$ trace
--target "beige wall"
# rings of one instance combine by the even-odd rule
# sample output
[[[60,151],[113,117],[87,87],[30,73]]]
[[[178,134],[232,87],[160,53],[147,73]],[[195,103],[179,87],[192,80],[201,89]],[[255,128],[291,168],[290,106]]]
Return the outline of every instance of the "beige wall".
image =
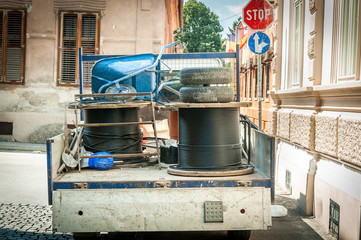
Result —
[[[69,87],[57,86],[57,57],[58,33],[58,15],[54,8],[54,0],[33,0],[31,6],[28,10],[26,21],[26,51],[25,84],[21,86],[5,84],[0,85],[0,122],[14,122],[13,137],[16,141],[27,142],[31,134],[38,134],[39,130],[46,125],[53,124],[57,130],[52,130],[52,135],[57,131],[62,131],[61,126],[64,122],[64,110],[67,104],[73,100],[73,94],[78,93],[78,87]],[[106,10],[101,13],[100,28],[100,54],[135,54],[147,52],[158,53],[164,44],[165,14],[164,0],[106,0]],[[69,119],[74,118],[69,112]]]
[[[303,56],[302,77],[299,87],[290,87],[292,63],[289,40],[293,25],[292,8],[294,1],[290,0],[278,1],[276,1],[277,18],[276,29],[275,58],[273,62],[275,68],[273,82],[275,90],[271,93],[274,104],[269,115],[269,133],[273,135],[278,139],[277,172],[281,185],[284,181],[284,172],[287,168],[292,170],[293,182],[293,196],[305,194],[308,201],[306,207],[322,224],[326,231],[329,227],[329,210],[330,198],[340,206],[340,239],[359,239],[360,233],[360,216],[361,194],[360,190],[361,174],[361,82],[358,74],[352,81],[335,82],[334,68],[338,65],[332,65],[335,61],[337,51],[334,42],[335,38],[334,34],[339,24],[334,24],[335,19],[333,5],[339,1],[325,1],[321,0],[311,1],[306,0],[302,1],[304,14],[303,33]],[[308,177],[299,177],[309,166]],[[357,67],[357,72],[361,70],[358,62]],[[299,205],[304,208],[302,200]],[[306,189],[299,188],[306,185]],[[293,166],[299,165],[298,169]]]

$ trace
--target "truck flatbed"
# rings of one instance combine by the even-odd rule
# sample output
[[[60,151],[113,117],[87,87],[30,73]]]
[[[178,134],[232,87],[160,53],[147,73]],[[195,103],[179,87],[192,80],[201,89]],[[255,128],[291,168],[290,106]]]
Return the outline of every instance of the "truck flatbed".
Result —
[[[72,170],[55,178],[53,183],[56,188],[67,188],[72,187],[68,184],[81,183],[87,183],[89,188],[126,188],[143,187],[150,188],[155,187],[163,182],[169,187],[179,188],[186,187],[223,187],[232,187],[244,185],[245,186],[269,186],[269,177],[264,176],[257,168],[253,173],[239,176],[217,177],[187,177],[172,175],[168,174],[166,168],[159,169],[157,165],[153,166],[138,168],[113,168],[106,171],[100,171],[92,169],[82,169],[80,173],[78,170]]]
[[[273,163],[272,157],[273,148],[266,145],[254,145],[263,151],[252,151],[255,160],[253,163],[254,173],[244,175],[219,177],[181,176],[167,174],[167,164],[161,170],[157,164],[152,166],[132,168],[127,168],[116,166],[106,171],[84,168],[79,172],[76,168],[60,174],[57,171],[61,164],[61,156],[64,149],[64,137],[60,135],[47,141],[49,204],[53,204],[53,231],[81,233],[86,232],[137,232],[160,231],[234,231],[268,229],[271,225],[271,201],[273,182]],[[267,137],[261,133],[254,132],[260,137]]]

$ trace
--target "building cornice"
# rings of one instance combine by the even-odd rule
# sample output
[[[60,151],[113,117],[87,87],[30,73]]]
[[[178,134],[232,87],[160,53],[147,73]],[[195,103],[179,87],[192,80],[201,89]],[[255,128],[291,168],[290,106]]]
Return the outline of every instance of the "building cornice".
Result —
[[[356,112],[361,113],[361,81],[347,83],[321,86],[315,86],[293,89],[271,91],[270,93],[274,101],[274,107],[279,109],[282,108],[287,108],[302,109],[320,111]]]

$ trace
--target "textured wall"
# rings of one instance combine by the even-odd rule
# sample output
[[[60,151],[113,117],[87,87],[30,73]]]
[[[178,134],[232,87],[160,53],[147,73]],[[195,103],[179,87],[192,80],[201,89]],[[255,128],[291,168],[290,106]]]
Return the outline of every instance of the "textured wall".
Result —
[[[338,157],[345,161],[361,166],[361,114],[356,118],[350,118],[342,117],[339,119],[338,126]]]
[[[338,115],[334,114],[321,113],[321,114],[315,116],[315,150],[320,152],[326,154],[333,156],[337,156],[337,131]]]
[[[284,138],[288,140],[289,140],[290,136],[290,121],[292,110],[282,109],[278,111],[277,118],[277,136]]]
[[[269,112],[268,119],[269,122],[268,127],[268,133],[271,135],[276,135],[277,131],[276,132],[277,128],[277,113],[276,109],[272,108]]]
[[[312,111],[299,111],[295,110],[295,111],[291,113],[291,117],[290,122],[291,120],[290,129],[290,141],[299,144],[304,147],[311,149],[313,149],[314,135],[314,124],[313,115]]]

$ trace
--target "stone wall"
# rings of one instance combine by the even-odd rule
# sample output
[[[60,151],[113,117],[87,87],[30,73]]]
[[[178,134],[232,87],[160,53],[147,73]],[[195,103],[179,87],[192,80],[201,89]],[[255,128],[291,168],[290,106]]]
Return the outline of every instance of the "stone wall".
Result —
[[[283,139],[295,144],[301,146],[310,151],[314,151],[328,156],[333,157],[352,164],[361,167],[361,113],[324,112],[316,113],[318,112],[311,111],[283,109],[278,110],[272,109],[271,114],[269,116],[270,125],[272,128],[269,133]],[[277,132],[273,130],[277,128]]]

